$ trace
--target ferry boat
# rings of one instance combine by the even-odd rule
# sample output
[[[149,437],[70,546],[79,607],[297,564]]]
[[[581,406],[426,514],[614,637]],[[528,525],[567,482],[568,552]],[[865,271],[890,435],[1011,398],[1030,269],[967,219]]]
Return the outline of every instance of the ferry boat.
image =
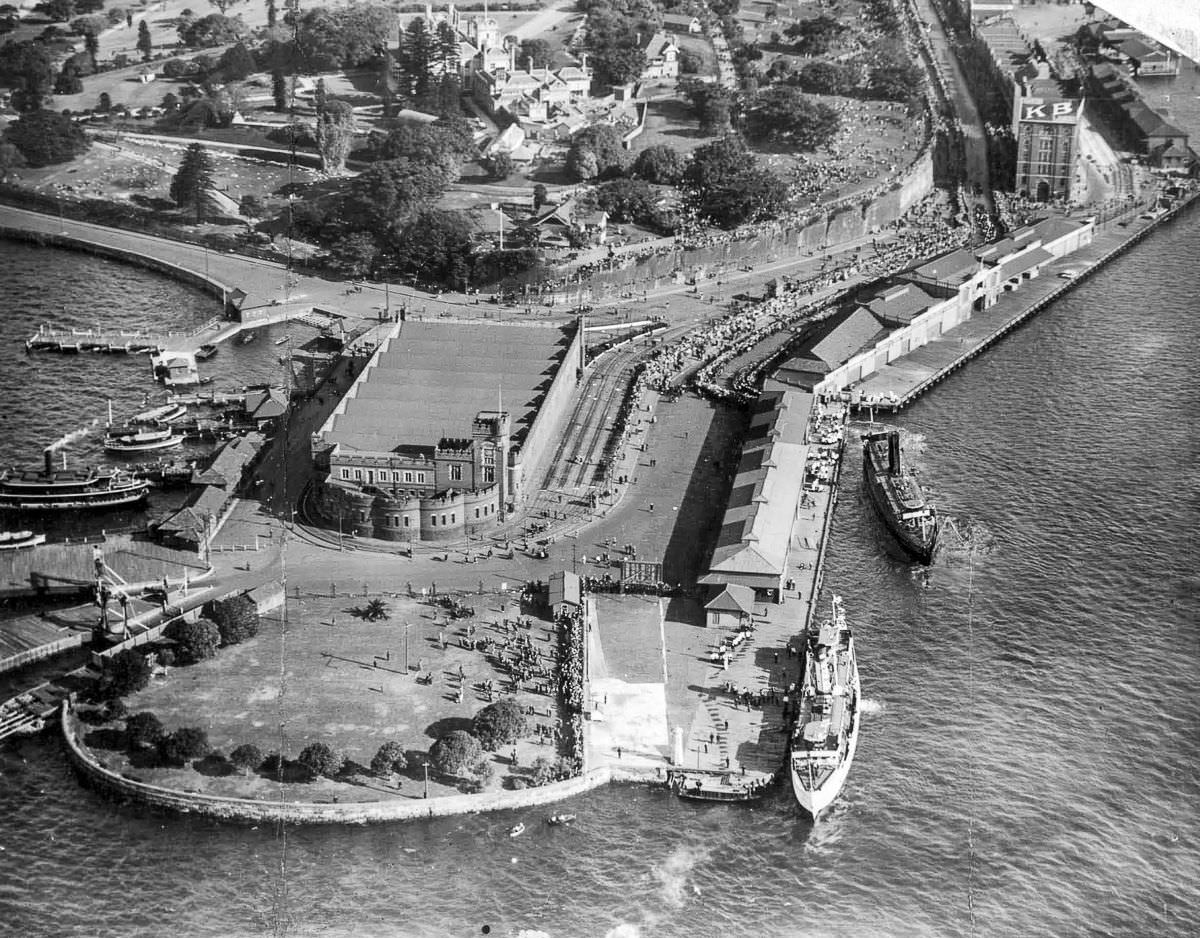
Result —
[[[0,550],[15,550],[34,547],[46,542],[46,535],[41,533],[36,534],[27,530],[14,532],[0,531]]]
[[[135,453],[172,448],[181,445],[185,438],[168,425],[157,428],[144,430],[122,435],[112,434],[106,437],[103,446],[106,451],[116,453]]]
[[[53,467],[53,450],[47,449],[44,453],[45,465],[43,471],[10,469],[0,472],[0,509],[27,511],[49,511],[105,509],[132,505],[144,500],[150,488],[150,483],[118,468],[104,467],[92,468],[86,473],[65,470],[55,471]]]
[[[841,596],[833,596],[832,616],[815,629],[810,627],[805,644],[804,674],[801,686],[800,711],[792,733],[789,762],[792,786],[797,801],[815,820],[838,796],[846,780],[856,749],[859,732],[861,690],[853,636],[846,622]]]
[[[217,354],[218,348],[217,344],[207,343],[200,346],[195,356],[197,360],[206,360],[211,358]]]
[[[907,553],[925,565],[931,562],[938,536],[939,520],[935,508],[928,504],[917,480],[901,463],[899,430],[868,432],[863,437],[863,471],[868,494],[886,525]]]
[[[188,411],[186,406],[175,402],[171,402],[139,413],[130,419],[130,424],[143,425],[157,425],[161,423],[173,422],[186,416]]]

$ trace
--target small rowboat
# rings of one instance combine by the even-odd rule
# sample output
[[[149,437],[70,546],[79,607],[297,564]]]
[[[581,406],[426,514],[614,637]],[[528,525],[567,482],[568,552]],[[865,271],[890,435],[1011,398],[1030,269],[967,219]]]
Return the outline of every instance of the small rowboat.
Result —
[[[525,825],[519,822],[511,828],[508,833],[510,837],[516,837],[523,833],[525,829]]]

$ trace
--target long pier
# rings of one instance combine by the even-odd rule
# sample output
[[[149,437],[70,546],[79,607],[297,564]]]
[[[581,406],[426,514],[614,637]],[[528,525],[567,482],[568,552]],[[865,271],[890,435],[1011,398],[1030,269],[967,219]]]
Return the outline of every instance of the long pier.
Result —
[[[1047,265],[1040,277],[1022,284],[1019,290],[1004,294],[988,309],[972,313],[971,318],[948,330],[941,336],[883,366],[854,385],[851,390],[853,406],[859,409],[898,412],[1101,269],[1108,263],[1141,241],[1159,226],[1200,202],[1200,193],[1190,193],[1170,209],[1150,217],[1140,213],[1125,222],[1125,227],[1113,223],[1094,237],[1092,243]]]

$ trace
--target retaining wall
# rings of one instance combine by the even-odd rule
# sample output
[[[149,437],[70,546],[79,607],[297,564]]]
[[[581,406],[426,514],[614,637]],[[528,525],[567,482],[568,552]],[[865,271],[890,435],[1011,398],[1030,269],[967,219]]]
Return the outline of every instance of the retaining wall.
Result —
[[[277,822],[300,824],[364,824],[527,808],[548,804],[583,793],[612,781],[615,776],[608,766],[591,770],[576,778],[536,788],[426,799],[401,799],[355,803],[316,803],[297,801],[261,801],[179,791],[132,779],[99,763],[80,742],[77,735],[78,722],[67,703],[63,705],[60,721],[69,761],[82,778],[93,787],[110,795],[144,805],[187,814],[199,814],[223,820],[252,823]]]

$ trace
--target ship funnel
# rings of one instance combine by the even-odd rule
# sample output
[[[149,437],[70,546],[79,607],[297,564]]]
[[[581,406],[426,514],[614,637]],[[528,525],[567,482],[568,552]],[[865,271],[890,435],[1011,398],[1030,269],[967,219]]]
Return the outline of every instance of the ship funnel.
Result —
[[[51,476],[53,473],[53,465],[54,447],[48,447],[44,449],[44,470],[47,477]]]
[[[895,475],[899,473],[900,469],[900,436],[898,431],[891,431],[888,435],[888,457],[889,473]]]

